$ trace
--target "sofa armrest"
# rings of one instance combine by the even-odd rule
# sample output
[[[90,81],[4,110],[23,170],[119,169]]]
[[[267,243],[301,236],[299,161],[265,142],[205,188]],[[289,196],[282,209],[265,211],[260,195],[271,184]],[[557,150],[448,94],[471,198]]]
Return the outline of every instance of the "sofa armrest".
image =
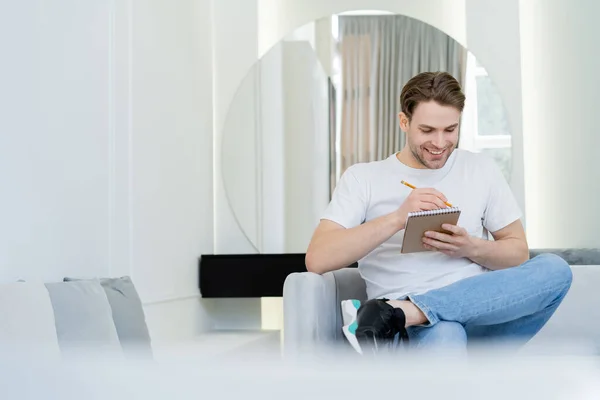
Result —
[[[296,356],[303,354],[313,354],[326,346],[334,343],[336,338],[337,320],[336,289],[335,280],[333,274],[327,274],[321,275],[309,272],[289,274],[285,281],[283,291],[284,327],[283,351],[285,357]]]

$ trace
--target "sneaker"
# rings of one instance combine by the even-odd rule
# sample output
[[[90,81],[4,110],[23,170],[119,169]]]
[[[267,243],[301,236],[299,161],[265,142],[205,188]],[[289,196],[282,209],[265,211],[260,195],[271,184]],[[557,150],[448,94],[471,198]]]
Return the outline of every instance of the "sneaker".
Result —
[[[387,303],[388,299],[383,298],[381,299],[373,299],[366,302],[358,309],[356,318],[357,326],[355,334],[363,353],[377,353],[383,351],[393,350],[396,343],[395,339],[398,335],[399,341],[408,342],[409,338],[405,327],[406,319],[403,309],[395,308]]]

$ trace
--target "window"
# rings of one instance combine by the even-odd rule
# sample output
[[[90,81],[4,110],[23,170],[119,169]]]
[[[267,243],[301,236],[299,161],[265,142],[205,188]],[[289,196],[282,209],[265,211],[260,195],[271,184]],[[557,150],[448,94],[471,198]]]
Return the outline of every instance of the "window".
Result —
[[[486,153],[490,155],[498,164],[504,175],[509,183],[512,170],[512,146],[508,120],[501,98],[495,86],[484,67],[479,64],[473,54],[469,52],[467,58],[467,64],[464,88],[466,96],[465,110],[463,114],[459,147],[472,151]]]

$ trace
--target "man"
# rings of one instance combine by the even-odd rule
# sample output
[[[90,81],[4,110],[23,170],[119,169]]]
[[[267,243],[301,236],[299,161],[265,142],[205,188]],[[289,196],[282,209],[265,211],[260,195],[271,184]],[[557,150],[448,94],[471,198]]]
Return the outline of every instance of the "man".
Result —
[[[566,262],[557,256],[546,254],[531,259],[518,205],[505,179],[493,161],[482,154],[457,149],[460,117],[464,107],[465,97],[458,82],[449,74],[441,72],[426,72],[413,77],[402,90],[399,124],[406,137],[406,145],[401,151],[381,161],[355,164],[346,170],[337,185],[331,201],[313,235],[306,256],[306,264],[309,271],[321,274],[359,262],[359,270],[366,283],[368,299],[389,299],[388,303],[403,314],[406,334],[418,348],[442,342],[466,348],[467,340],[486,339],[526,342],[536,334],[553,314],[570,288],[572,273]],[[405,254],[400,252],[408,212],[446,208],[446,201],[462,209],[458,224],[442,226],[452,234],[428,232],[422,240],[428,252]],[[416,186],[414,190],[401,184],[402,179]],[[488,240],[488,231],[494,239]]]

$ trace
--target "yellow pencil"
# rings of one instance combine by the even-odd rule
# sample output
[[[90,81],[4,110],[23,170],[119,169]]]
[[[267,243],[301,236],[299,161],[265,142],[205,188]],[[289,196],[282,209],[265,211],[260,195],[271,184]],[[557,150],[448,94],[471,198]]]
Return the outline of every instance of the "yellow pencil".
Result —
[[[408,187],[412,189],[416,189],[417,188],[413,185],[403,180],[402,179],[401,183]],[[452,204],[448,202],[445,202],[445,203],[448,207],[452,207]]]

